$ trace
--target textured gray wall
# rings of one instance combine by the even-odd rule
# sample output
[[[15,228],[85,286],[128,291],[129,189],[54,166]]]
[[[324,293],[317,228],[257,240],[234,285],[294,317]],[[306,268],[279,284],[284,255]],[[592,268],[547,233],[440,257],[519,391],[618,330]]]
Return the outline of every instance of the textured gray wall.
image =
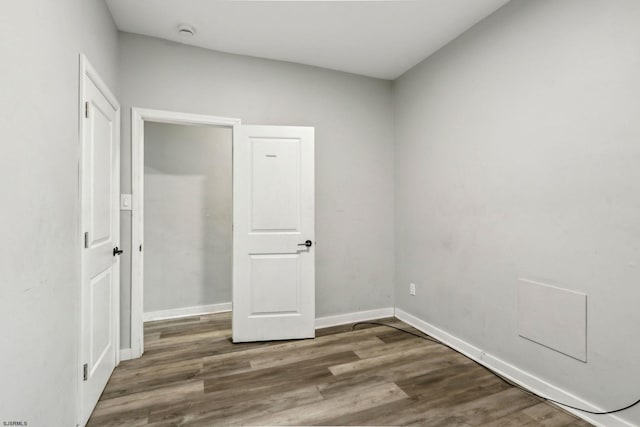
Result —
[[[131,190],[130,137],[130,110],[131,106],[240,118],[246,124],[315,126],[316,135],[316,315],[323,316],[393,306],[393,139],[391,82],[306,66],[219,53],[143,36],[120,34],[123,120],[122,132],[122,192]],[[130,346],[130,259],[125,256],[122,260],[122,306],[121,329],[123,349]],[[122,245],[130,250],[130,214],[126,211],[122,216]]]
[[[145,244],[144,275],[144,312],[156,311],[231,302],[232,250],[232,128],[201,126],[191,126],[145,122],[144,226]]]
[[[396,306],[417,316],[522,369],[607,409],[638,399],[640,344],[637,338],[640,315],[636,305],[640,299],[640,121],[637,116],[640,109],[640,1],[564,0],[537,1],[515,0],[400,78],[394,85],[396,144]],[[587,365],[517,336],[517,278],[527,278],[588,294]],[[621,417],[640,424],[640,407],[625,412]],[[417,283],[417,296],[409,297],[408,282]]]
[[[4,3],[0,19],[0,51],[3,59],[0,68],[0,170],[2,174],[0,188],[3,204],[0,210],[0,321],[0,346],[2,350],[0,376],[0,418],[5,421],[27,421],[29,425],[72,426],[77,422],[78,351],[80,283],[79,184],[78,172],[80,145],[78,134],[79,98],[79,53],[85,54],[114,93],[118,96],[118,35],[103,0],[31,0]]]

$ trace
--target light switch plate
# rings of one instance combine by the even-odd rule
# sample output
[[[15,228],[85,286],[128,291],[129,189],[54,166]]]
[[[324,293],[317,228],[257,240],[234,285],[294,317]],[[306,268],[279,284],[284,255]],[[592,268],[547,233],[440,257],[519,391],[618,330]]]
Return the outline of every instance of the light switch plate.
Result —
[[[121,194],[120,203],[120,208],[121,210],[130,211],[132,210],[132,195],[130,194]]]

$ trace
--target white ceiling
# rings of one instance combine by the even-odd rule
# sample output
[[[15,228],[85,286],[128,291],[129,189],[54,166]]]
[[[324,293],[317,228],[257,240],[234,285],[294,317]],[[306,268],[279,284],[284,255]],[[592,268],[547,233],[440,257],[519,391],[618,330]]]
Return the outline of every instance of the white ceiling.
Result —
[[[386,79],[394,79],[509,1],[505,0],[425,0],[403,1],[268,1],[177,0],[106,0],[118,28],[122,31],[152,36],[219,51],[271,59],[288,61]],[[196,36],[189,38],[178,34],[177,27],[181,24],[190,24],[196,28]]]

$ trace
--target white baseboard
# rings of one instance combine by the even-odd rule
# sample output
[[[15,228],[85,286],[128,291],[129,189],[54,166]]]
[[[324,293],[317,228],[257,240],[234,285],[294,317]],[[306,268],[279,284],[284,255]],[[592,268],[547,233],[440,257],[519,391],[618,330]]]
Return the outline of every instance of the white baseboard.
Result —
[[[388,307],[386,308],[376,309],[343,314],[324,317],[316,318],[315,325],[316,329],[362,321],[371,320],[394,316],[394,307]]]
[[[362,321],[378,319],[388,317],[393,317],[395,312],[393,306],[385,308],[349,313],[318,318],[316,318],[315,324],[316,329]],[[143,321],[165,320],[168,319],[221,312],[231,311],[232,307],[232,303],[224,303],[211,305],[191,307],[143,313]],[[133,359],[133,350],[130,348],[120,350],[120,361]]]
[[[208,314],[231,311],[232,307],[232,302],[224,303],[208,305],[188,307],[143,313],[143,320],[144,322],[177,318],[182,317],[201,315]]]
[[[488,353],[477,347],[396,307],[394,316],[421,331],[447,344],[461,353],[483,365],[488,367],[521,386],[538,394],[549,397],[562,402],[594,411],[602,411],[602,409],[572,394]],[[632,427],[635,425],[612,414],[602,415],[593,415],[561,406],[565,410],[597,426],[608,427]]]
[[[120,361],[130,360],[133,359],[133,355],[131,347],[126,349],[120,349]]]

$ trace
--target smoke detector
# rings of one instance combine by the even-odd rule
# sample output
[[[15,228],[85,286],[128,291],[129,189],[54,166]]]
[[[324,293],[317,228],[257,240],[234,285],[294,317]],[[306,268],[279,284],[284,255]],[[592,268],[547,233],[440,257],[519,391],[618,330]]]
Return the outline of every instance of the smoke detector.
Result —
[[[181,36],[188,37],[192,37],[194,36],[196,32],[194,27],[190,25],[183,24],[178,26],[178,32]]]

